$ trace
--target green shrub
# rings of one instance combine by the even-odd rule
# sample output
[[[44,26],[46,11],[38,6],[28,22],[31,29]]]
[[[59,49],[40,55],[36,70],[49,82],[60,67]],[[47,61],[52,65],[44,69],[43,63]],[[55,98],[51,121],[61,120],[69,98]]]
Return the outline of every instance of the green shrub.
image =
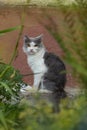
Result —
[[[20,71],[15,70],[12,66],[2,63],[0,63],[0,99],[1,103],[2,101],[6,102],[11,101],[12,97],[17,97],[18,95],[19,89],[20,91],[20,85],[22,81],[22,77],[19,72]]]

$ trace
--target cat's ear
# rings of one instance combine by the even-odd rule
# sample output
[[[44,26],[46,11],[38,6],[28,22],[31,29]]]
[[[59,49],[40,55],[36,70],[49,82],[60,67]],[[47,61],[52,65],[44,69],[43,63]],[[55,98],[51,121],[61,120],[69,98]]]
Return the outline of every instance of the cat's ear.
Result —
[[[35,38],[35,42],[38,44],[40,44],[43,40],[43,34],[40,35]]]
[[[24,37],[24,41],[25,43],[30,42],[30,40],[28,36],[26,34]]]
[[[41,34],[35,38],[40,39],[42,40],[43,38],[43,34]]]

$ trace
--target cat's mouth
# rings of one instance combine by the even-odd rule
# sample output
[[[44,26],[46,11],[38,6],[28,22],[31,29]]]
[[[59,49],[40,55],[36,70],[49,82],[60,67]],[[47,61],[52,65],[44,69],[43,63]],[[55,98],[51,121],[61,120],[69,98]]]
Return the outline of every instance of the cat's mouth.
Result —
[[[30,51],[29,52],[30,55],[34,55],[36,53],[32,50]]]

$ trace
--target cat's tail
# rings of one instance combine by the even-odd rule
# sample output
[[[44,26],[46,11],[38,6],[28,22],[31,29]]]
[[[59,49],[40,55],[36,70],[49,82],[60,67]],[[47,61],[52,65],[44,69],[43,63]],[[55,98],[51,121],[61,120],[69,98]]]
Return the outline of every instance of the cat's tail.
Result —
[[[53,104],[53,112],[59,112],[60,110],[60,103],[61,99],[65,99],[67,96],[67,94],[64,89],[60,90],[54,90],[52,93],[51,99],[53,100],[51,100]]]
[[[57,98],[66,98],[67,96],[67,94],[65,90],[63,89],[65,88],[60,87],[60,89],[57,89],[53,91],[53,94],[56,95]]]

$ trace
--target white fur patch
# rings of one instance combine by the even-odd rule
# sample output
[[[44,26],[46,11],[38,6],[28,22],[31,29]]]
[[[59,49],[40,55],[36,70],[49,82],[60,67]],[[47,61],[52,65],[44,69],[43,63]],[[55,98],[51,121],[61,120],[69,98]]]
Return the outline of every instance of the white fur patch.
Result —
[[[34,73],[38,73],[40,74],[35,74],[34,77],[34,82],[33,87],[37,88],[38,89],[40,83],[45,72],[47,72],[47,68],[45,64],[44,65],[44,61],[43,57],[45,53],[45,49],[44,48],[40,50],[37,54],[33,55],[31,55],[27,56],[27,60],[29,65],[31,68],[33,72]]]

